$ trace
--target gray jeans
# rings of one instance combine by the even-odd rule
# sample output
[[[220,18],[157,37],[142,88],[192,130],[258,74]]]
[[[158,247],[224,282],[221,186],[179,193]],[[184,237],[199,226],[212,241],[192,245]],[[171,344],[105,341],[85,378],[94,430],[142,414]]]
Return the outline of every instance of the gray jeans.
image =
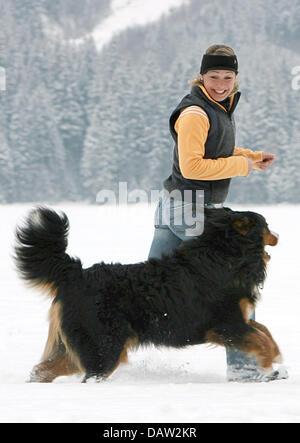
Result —
[[[159,200],[155,213],[155,233],[152,245],[150,250],[149,257],[154,257],[161,258],[162,253],[170,253],[183,241],[189,240],[194,236],[201,235],[204,227],[204,210],[203,205],[196,205],[192,203],[183,201],[177,201],[171,198],[167,195],[163,195]]]
[[[148,258],[162,258],[163,254],[169,255],[184,241],[191,239],[193,235],[202,235],[204,224],[204,212],[194,207],[191,203],[177,202],[165,196],[159,199],[155,214],[155,231]],[[241,370],[245,368],[256,370],[256,365],[254,361],[246,357],[244,352],[234,349],[230,350],[226,348],[227,367],[236,370]],[[195,222],[193,226],[189,223],[192,219]],[[255,313],[253,313],[251,319],[255,319]]]

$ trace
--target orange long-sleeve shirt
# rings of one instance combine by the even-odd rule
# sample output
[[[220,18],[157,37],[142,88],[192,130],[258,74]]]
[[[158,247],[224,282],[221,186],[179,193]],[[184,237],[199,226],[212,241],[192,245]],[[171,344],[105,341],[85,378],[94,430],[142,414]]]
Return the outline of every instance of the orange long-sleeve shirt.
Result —
[[[246,158],[250,158],[255,163],[263,160],[263,151],[259,151],[255,152],[249,149],[245,149],[240,147],[235,147],[234,151],[234,155],[226,158],[210,159],[204,159],[205,151],[205,144],[210,126],[209,119],[206,113],[201,107],[195,106],[190,106],[182,111],[175,124],[175,130],[178,135],[178,144],[179,166],[182,174],[185,178],[203,180],[215,180],[229,178],[237,176],[247,176],[248,172],[248,163]]]

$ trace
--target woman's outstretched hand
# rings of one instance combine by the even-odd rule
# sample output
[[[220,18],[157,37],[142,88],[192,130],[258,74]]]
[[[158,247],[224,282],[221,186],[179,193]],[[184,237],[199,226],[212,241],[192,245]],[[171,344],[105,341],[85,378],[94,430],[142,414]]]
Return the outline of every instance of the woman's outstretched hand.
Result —
[[[275,155],[267,152],[263,152],[263,158],[261,162],[257,162],[254,164],[260,168],[258,169],[265,170],[275,161]]]

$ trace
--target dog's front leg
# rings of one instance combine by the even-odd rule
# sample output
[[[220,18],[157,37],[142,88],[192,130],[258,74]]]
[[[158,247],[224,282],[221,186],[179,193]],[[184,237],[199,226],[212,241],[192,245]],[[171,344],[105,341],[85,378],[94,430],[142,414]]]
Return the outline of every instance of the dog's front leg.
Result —
[[[275,356],[274,351],[274,345],[269,336],[260,330],[253,327],[249,324],[245,323],[241,323],[238,325],[221,325],[208,331],[206,335],[206,340],[207,342],[224,346],[228,348],[235,348],[244,351],[250,358],[254,357],[262,371],[266,374],[272,373],[273,369],[272,365]]]
[[[264,333],[267,337],[268,336],[272,343],[273,351],[273,356],[272,361],[275,363],[282,363],[283,361],[282,355],[278,346],[267,327],[258,322],[253,320],[249,320],[249,323],[252,327],[257,329]]]

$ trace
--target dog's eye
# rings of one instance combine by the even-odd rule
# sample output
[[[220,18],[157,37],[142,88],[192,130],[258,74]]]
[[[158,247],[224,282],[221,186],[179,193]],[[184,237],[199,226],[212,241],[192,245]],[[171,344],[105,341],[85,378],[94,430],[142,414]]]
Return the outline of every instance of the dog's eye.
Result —
[[[245,235],[247,234],[250,226],[249,225],[249,220],[246,216],[245,218],[235,221],[233,225],[234,225],[234,227],[240,234]]]

